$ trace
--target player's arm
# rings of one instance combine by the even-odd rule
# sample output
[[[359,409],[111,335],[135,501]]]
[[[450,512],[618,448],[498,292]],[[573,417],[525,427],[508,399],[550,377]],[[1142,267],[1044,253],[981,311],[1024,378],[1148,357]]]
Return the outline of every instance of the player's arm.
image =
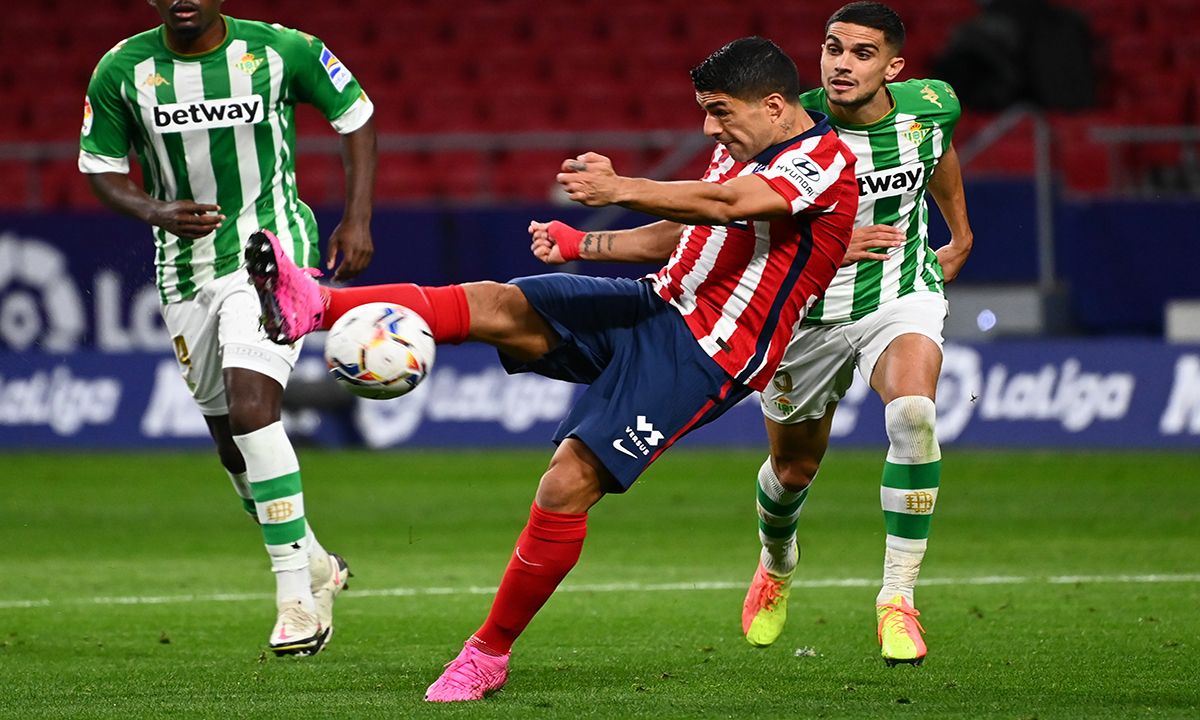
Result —
[[[328,246],[327,268],[333,269],[337,255],[341,251],[342,261],[334,275],[334,280],[346,280],[355,276],[367,267],[373,255],[373,243],[370,228],[372,212],[374,180],[377,162],[377,139],[373,121],[369,119],[355,131],[341,135],[341,153],[345,177],[346,198],[342,220],[331,234]]]
[[[958,275],[972,248],[974,236],[969,224],[959,157],[951,143],[941,157],[927,187],[947,223],[951,236],[950,242],[935,251],[943,271],[945,281],[950,282]]]
[[[347,66],[319,39],[287,28],[281,28],[278,43],[289,69],[291,86],[298,100],[311,104],[320,110],[341,138],[342,159],[346,182],[345,210],[341,221],[330,235],[326,252],[326,266],[330,269],[337,268],[332,279],[339,281],[352,279],[368,266],[374,250],[370,227],[377,156],[375,130],[372,121],[374,106]]]
[[[575,260],[618,262],[662,262],[668,259],[677,246],[683,226],[676,222],[660,221],[632,229],[590,232],[579,231],[559,221],[545,222],[533,221],[528,228],[532,238],[531,250],[538,259],[547,264],[556,265]]]
[[[80,139],[79,170],[86,175],[93,193],[109,208],[181,237],[194,239],[202,237],[216,230],[224,219],[216,205],[199,204],[187,199],[168,201],[153,198],[129,178],[129,138],[132,132],[132,121],[120,95],[118,74],[113,70],[119,46],[102,59],[89,84],[84,106],[84,119]]]
[[[556,178],[571,200],[593,207],[615,205],[657,216],[672,222],[695,225],[723,225],[740,220],[765,219],[793,215],[792,205],[768,183],[756,176],[736,177],[723,184],[700,181],[665,182],[616,175],[608,158],[595,153],[586,153],[566,162]]]
[[[202,204],[187,200],[163,201],[150,197],[125,174],[111,172],[86,174],[92,190],[105,206],[181,237],[195,239],[202,237],[216,230],[225,218],[216,205]]]

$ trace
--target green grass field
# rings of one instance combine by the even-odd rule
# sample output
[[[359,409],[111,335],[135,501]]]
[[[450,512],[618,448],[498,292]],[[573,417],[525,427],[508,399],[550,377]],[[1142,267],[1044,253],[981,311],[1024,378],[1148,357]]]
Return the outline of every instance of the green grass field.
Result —
[[[787,631],[772,649],[752,649],[740,635],[740,604],[758,555],[752,488],[759,452],[691,452],[685,449],[663,458],[626,497],[607,498],[593,513],[582,561],[516,646],[509,686],[481,704],[425,705],[422,692],[483,618],[549,453],[379,453],[302,451],[309,516],[326,546],[345,555],[356,575],[337,607],[337,635],[326,652],[312,659],[272,658],[262,651],[273,620],[273,586],[259,539],[211,454],[5,455],[0,480],[0,717],[216,717],[995,718],[1200,718],[1200,457],[1196,454],[1039,454],[948,452],[930,550],[917,596],[931,652],[925,666],[886,668],[878,657],[872,609],[883,544],[877,485],[881,453],[831,452],[806,508],[801,530],[804,553]]]

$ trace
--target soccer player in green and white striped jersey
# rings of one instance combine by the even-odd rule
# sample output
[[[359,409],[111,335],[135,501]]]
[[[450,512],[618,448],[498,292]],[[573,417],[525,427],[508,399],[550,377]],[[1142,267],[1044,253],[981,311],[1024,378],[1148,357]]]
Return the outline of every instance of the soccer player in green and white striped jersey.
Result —
[[[349,574],[344,560],[323,550],[306,521],[298,460],[281,423],[282,394],[301,347],[280,347],[267,340],[259,325],[259,304],[243,267],[243,241],[260,228],[273,229],[301,266],[314,267],[320,256],[314,215],[296,194],[294,105],[303,101],[318,107],[342,138],[347,178],[345,213],[328,240],[328,268],[342,255],[334,279],[350,279],[365,267],[374,251],[369,226],[376,157],[373,106],[347,68],[318,38],[280,26],[221,16],[221,0],[149,0],[164,24],[120,42],[98,63],[85,99],[79,166],[99,198],[111,208],[144,221],[154,229],[156,278],[164,317],[184,377],[209,426],[221,460],[248,512],[259,521],[276,580],[277,618],[268,643],[277,654],[310,655],[320,650],[332,635],[332,604]],[[144,190],[130,180],[128,154],[132,147],[144,175]]]
[[[951,141],[961,108],[951,87],[938,80],[895,81],[903,67],[904,26],[894,11],[878,2],[854,2],[834,12],[827,24],[821,59],[822,86],[801,96],[804,106],[829,114],[832,126],[856,155],[860,199],[855,230],[845,262],[827,292],[796,331],[774,381],[761,397],[772,452],[758,475],[759,536],[763,546],[759,566],[743,606],[743,628],[749,643],[771,645],[783,630],[789,586],[800,554],[795,534],[807,492],[827,448],[834,411],[858,371],[885,403],[885,424],[890,443],[882,476],[881,499],[887,533],[882,588],[876,598],[877,629],[884,660],[919,664],[927,653],[913,599],[913,589],[925,551],[940,481],[941,456],[935,432],[935,392],[942,359],[942,327],[947,310],[942,284],[953,279],[964,264],[972,244],[958,159]],[[926,192],[934,197],[951,231],[951,242],[935,251],[929,247]]]

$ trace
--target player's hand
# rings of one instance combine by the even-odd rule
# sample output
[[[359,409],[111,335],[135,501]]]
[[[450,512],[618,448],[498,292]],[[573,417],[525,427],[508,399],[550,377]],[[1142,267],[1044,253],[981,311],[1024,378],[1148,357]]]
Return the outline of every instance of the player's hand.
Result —
[[[863,260],[873,260],[886,261],[890,256],[885,252],[881,252],[877,250],[903,246],[905,239],[904,233],[895,227],[887,225],[873,225],[871,226],[854,228],[849,246],[841,266],[847,266]]]
[[[531,250],[536,258],[546,264],[553,265],[558,265],[566,262],[562,255],[558,245],[552,237],[549,231],[550,223],[546,222],[531,221],[528,230],[532,238]]]
[[[202,204],[187,200],[177,200],[175,201],[158,203],[146,222],[151,225],[183,238],[196,239],[206,236],[216,230],[227,217],[219,212],[219,206],[210,204]]]
[[[531,221],[528,230],[532,236],[531,251],[538,259],[547,264],[556,265],[580,259],[580,245],[584,233],[559,221],[543,222]]]
[[[560,173],[556,175],[556,180],[564,189],[569,199],[587,206],[595,207],[613,204],[616,200],[617,187],[622,178],[616,175],[610,159],[594,152],[588,152],[564,161]]]
[[[333,269],[341,253],[341,261],[331,279],[336,282],[346,281],[355,277],[365,269],[373,256],[374,248],[369,223],[361,222],[348,222],[344,220],[333,230],[328,243],[326,269]]]
[[[953,238],[951,242],[937,249],[935,253],[943,271],[944,281],[948,283],[954,280],[961,270],[971,250],[971,242]]]

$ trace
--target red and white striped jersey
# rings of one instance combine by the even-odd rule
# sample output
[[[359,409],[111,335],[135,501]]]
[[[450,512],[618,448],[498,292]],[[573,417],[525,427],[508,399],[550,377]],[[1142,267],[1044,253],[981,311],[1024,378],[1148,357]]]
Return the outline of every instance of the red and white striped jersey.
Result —
[[[686,226],[679,243],[665,268],[649,276],[657,293],[680,312],[702,348],[734,379],[757,390],[762,390],[774,374],[793,331],[832,281],[848,248],[858,201],[858,188],[854,172],[855,156],[837,137],[823,114],[809,111],[817,126],[799,136],[769,148],[748,163],[735,162],[720,144],[702,180],[721,184],[741,175],[757,174],[792,205],[792,216],[766,220],[740,221],[722,226]]]

